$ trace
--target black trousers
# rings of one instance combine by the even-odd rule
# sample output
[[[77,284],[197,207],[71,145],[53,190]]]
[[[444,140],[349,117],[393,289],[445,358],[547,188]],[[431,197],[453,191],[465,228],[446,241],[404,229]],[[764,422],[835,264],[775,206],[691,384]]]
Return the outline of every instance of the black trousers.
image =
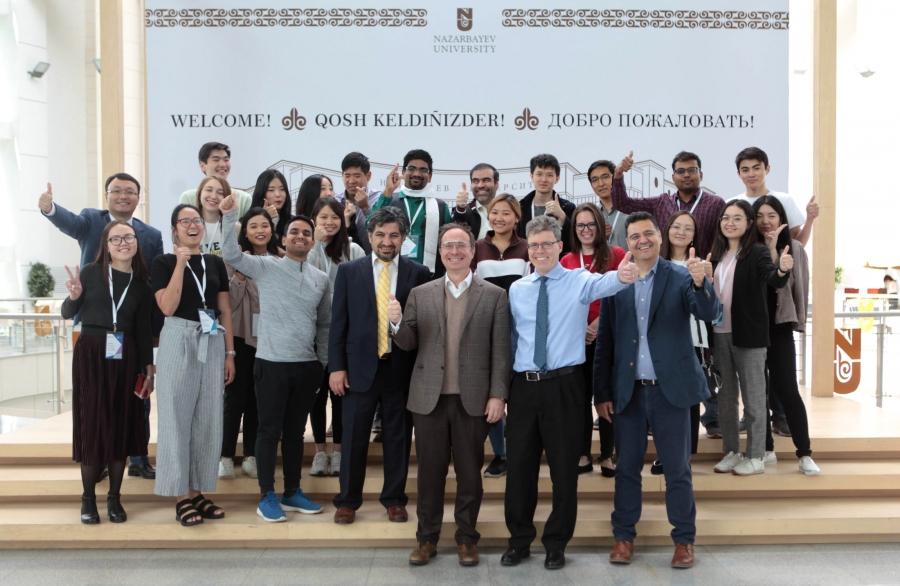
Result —
[[[583,419],[583,442],[582,455],[591,458],[591,443],[592,439],[594,414],[593,405],[593,371],[596,345],[595,341],[586,347],[585,361],[583,365],[584,384],[586,401]],[[600,417],[598,429],[600,442],[600,451],[599,458],[603,460],[613,457],[615,442],[614,424]]]
[[[303,449],[303,437],[309,411],[313,403],[316,389],[323,373],[320,362],[274,362],[257,358],[254,365],[259,423],[256,451],[259,484],[262,494],[274,490],[274,475],[278,440],[282,440],[282,450],[285,494],[292,494],[299,488]]]
[[[457,525],[455,539],[457,544],[477,544],[481,535],[475,530],[483,495],[481,468],[484,462],[484,445],[489,426],[484,415],[473,416],[466,412],[459,395],[442,395],[433,411],[427,415],[413,413],[412,417],[416,432],[415,438],[417,454],[427,455],[418,460],[417,490],[418,542],[437,543],[442,528],[446,479],[451,458],[451,451],[457,486],[454,515]]]
[[[326,440],[326,409],[329,396],[331,400],[332,426],[332,443],[340,446],[342,439],[342,397],[335,395],[329,388],[329,372],[326,370],[316,395],[310,416],[313,435],[315,443],[324,444]]]
[[[243,338],[234,337],[236,374],[233,382],[225,387],[223,430],[222,457],[234,458],[237,441],[243,418],[243,457],[254,456],[258,426],[258,420],[254,376],[254,364],[256,348],[247,344]]]
[[[547,551],[564,550],[573,535],[577,517],[577,465],[583,446],[582,426],[574,423],[583,419],[585,397],[584,378],[581,372],[577,372],[544,381],[529,382],[519,374],[514,375],[507,406],[507,489],[505,495],[505,519],[510,534],[509,547],[528,547],[536,536],[534,517],[538,494],[538,481],[542,450],[546,455],[552,482],[552,509],[545,525],[542,541]]]
[[[407,481],[412,429],[411,417],[406,408],[407,395],[393,379],[390,359],[380,360],[372,386],[364,391],[351,391],[344,395],[342,403],[343,421],[342,454],[340,476],[340,493],[333,500],[334,506],[358,509],[362,503],[362,491],[365,479],[369,442],[376,405],[381,402],[382,420],[384,482],[380,498],[382,506],[407,505],[408,499],[405,490]]]
[[[766,362],[768,374],[767,381],[767,393],[771,393],[781,401],[798,458],[812,455],[809,433],[808,419],[805,407],[800,394],[796,376],[796,350],[793,337],[793,327],[789,324],[780,324],[769,327],[770,345],[768,349]],[[770,451],[774,449],[770,418],[766,416],[766,450]]]

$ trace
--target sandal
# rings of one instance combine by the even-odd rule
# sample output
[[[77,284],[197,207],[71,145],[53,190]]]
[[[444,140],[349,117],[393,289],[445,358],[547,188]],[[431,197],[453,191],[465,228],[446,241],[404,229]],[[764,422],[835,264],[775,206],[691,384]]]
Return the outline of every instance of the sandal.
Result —
[[[190,500],[194,507],[199,513],[203,519],[216,520],[224,518],[226,510],[216,505],[210,500],[206,498],[201,494],[199,494]]]
[[[197,525],[203,522],[203,518],[201,514],[196,508],[191,499],[184,499],[176,503],[176,519],[182,526],[187,527]]]

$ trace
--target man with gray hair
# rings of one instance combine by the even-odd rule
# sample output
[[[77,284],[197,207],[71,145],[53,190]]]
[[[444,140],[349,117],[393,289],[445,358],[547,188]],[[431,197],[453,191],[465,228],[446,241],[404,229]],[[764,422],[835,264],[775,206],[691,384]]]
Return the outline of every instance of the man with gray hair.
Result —
[[[547,520],[542,538],[546,551],[545,568],[558,569],[565,565],[564,551],[574,532],[577,513],[577,466],[582,440],[581,426],[572,424],[582,419],[586,396],[582,368],[588,308],[592,301],[615,294],[635,281],[636,267],[628,255],[617,270],[595,275],[583,269],[567,270],[558,263],[562,248],[560,223],[552,216],[540,215],[528,222],[526,229],[529,257],[536,272],[513,283],[509,291],[512,325],[513,378],[507,404],[508,474],[505,507],[506,524],[510,533],[509,547],[500,560],[503,566],[514,566],[530,555],[530,544],[537,535],[533,520],[537,499],[537,482],[542,450],[546,453],[552,480],[552,510]]]

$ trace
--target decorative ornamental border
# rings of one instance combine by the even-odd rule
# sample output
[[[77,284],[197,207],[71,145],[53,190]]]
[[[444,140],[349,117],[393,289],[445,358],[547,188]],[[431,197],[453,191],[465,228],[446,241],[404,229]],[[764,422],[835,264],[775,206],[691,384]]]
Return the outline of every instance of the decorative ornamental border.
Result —
[[[182,27],[187,28],[262,27],[427,27],[427,9],[421,8],[239,8],[232,9],[212,8],[162,9],[145,9],[145,26],[160,28]]]
[[[718,29],[789,30],[789,13],[785,11],[731,11],[709,10],[649,10],[603,9],[503,9],[502,14],[502,23],[504,27],[517,28],[521,27],[588,28],[600,27],[607,28],[709,29]]]

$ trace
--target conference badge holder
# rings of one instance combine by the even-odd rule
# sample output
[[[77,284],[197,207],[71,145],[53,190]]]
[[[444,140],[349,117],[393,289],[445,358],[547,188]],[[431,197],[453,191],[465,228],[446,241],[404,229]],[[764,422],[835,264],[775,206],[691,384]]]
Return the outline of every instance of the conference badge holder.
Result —
[[[106,341],[105,358],[112,360],[121,360],[123,357],[124,337],[124,333],[115,331],[106,333]]]
[[[202,334],[217,335],[218,331],[222,329],[215,316],[215,312],[211,309],[204,308],[202,309],[198,309],[198,313],[200,324]]]

